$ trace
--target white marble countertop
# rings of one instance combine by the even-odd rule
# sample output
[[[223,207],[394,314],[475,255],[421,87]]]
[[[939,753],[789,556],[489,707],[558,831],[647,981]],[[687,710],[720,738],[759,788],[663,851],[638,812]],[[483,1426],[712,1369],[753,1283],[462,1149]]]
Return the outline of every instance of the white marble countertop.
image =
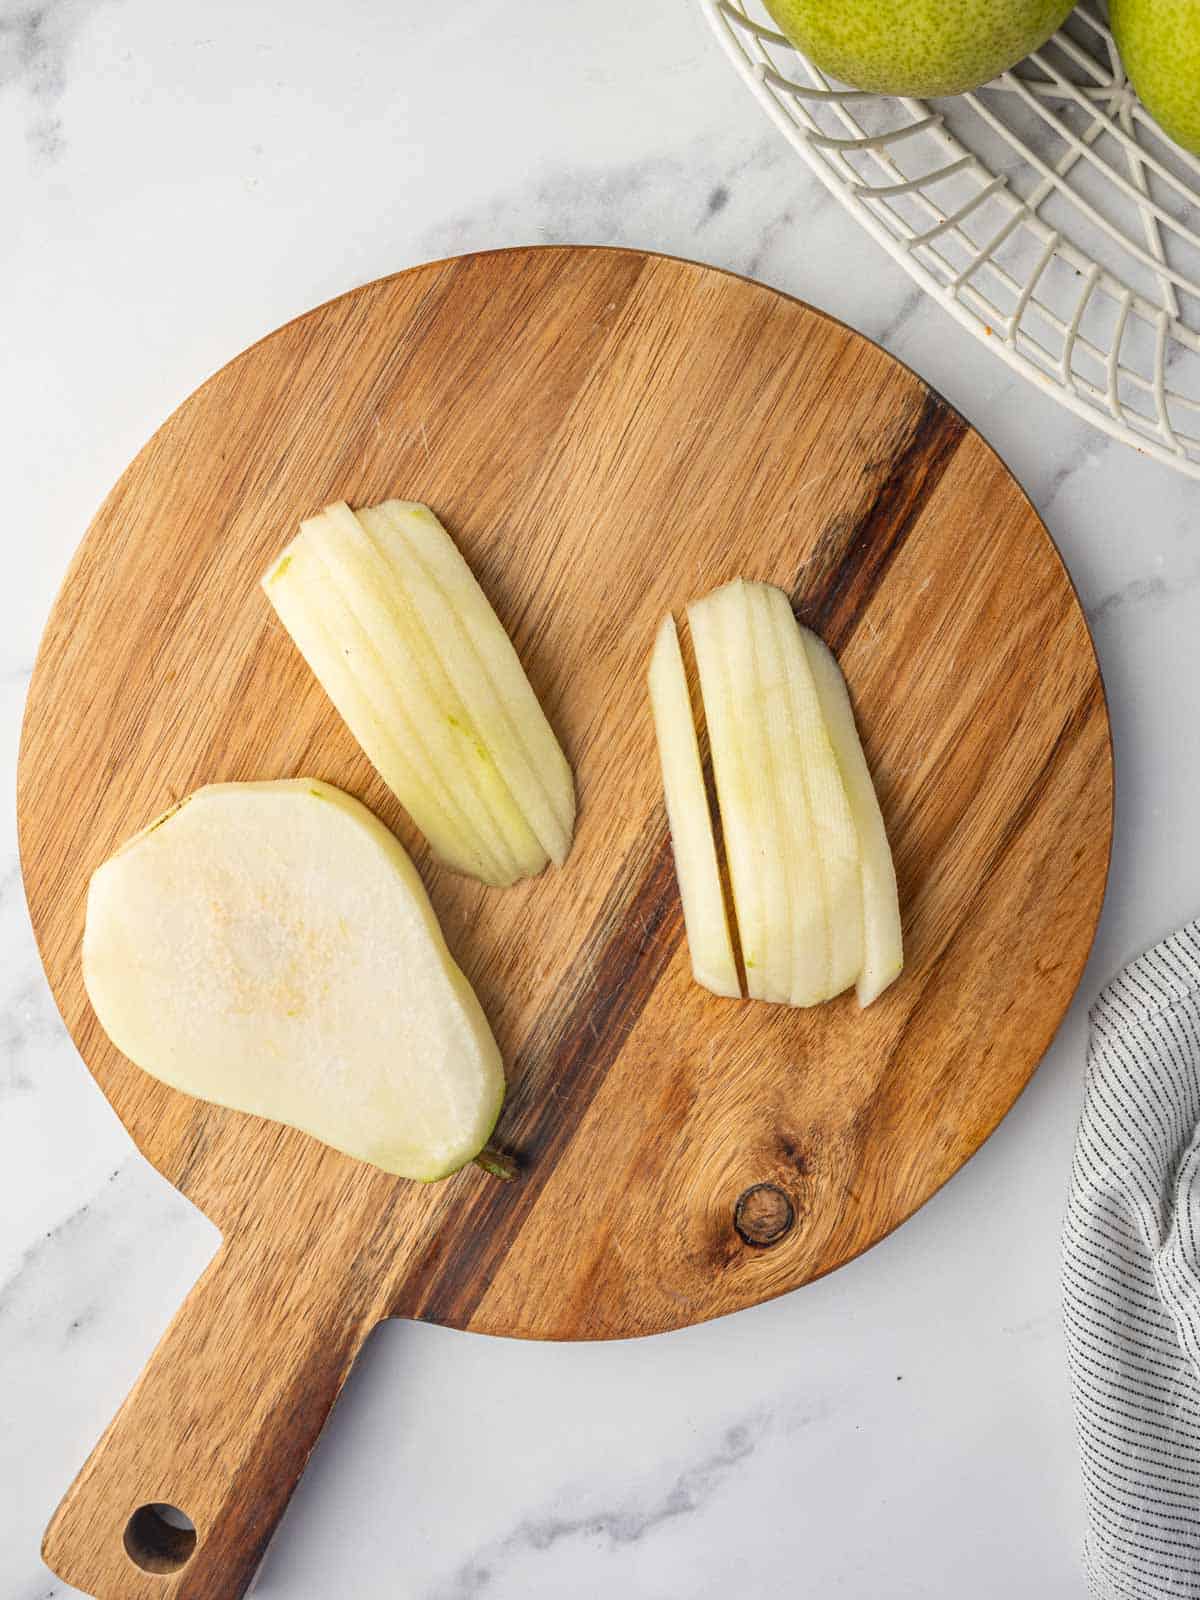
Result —
[[[214,1229],[141,1161],[82,1066],[51,1003],[28,928],[15,851],[11,798],[19,717],[40,630],[69,555],[101,496],[151,430],[207,373],[266,330],[344,288],[424,259],[485,246],[542,241],[623,243],[674,252],[749,273],[813,301],[875,337],[938,386],[1002,451],[1058,538],[1093,622],[1110,698],[1118,755],[1117,841],[1106,911],[1079,997],[1033,1084],[982,1152],[908,1225],[848,1268],[783,1300],[685,1333],[609,1346],[532,1346],[392,1322],[373,1336],[270,1552],[255,1592],[275,1600],[511,1600],[613,1591],[637,1600],[749,1600],[790,1593],[941,1600],[1081,1600],[1081,1504],[1058,1305],[1058,1235],[1083,1069],[1086,1004],[1117,964],[1200,908],[1200,716],[1200,489],[1086,427],[1019,380],[929,303],[809,176],[736,81],[689,0],[446,0],[429,7],[407,0],[211,0],[201,8],[132,0],[0,0],[0,162],[7,220],[0,234],[0,424],[10,508],[0,606],[0,706],[6,774],[0,869],[0,1380],[0,1591],[7,1600],[45,1600],[70,1593],[39,1564],[38,1541],[47,1517],[217,1241]]]

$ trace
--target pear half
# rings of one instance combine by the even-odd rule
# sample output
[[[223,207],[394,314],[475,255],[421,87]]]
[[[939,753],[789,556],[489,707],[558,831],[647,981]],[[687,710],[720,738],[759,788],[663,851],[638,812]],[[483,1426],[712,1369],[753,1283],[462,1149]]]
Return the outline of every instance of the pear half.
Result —
[[[445,864],[499,887],[536,874],[551,860],[563,864],[571,846],[575,815],[574,780],[569,766],[505,630],[454,543],[427,506],[391,500],[356,512],[339,501],[301,524],[300,532],[262,579],[264,590],[289,633],[368,757]]]
[[[96,1014],[113,1043],[138,1066],[177,1089],[215,1103],[292,1125],[350,1155],[395,1174],[425,1180],[442,1178],[475,1158],[490,1136],[504,1096],[504,1075],[498,1048],[473,990],[450,954],[421,881],[401,844],[362,804],[340,790],[313,779],[205,786],[137,836],[97,869],[90,883],[83,948],[83,979]]]

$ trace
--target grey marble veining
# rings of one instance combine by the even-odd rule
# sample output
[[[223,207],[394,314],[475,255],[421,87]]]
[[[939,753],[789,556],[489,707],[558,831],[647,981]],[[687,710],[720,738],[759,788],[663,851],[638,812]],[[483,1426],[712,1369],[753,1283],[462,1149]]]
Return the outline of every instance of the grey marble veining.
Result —
[[[1195,570],[1166,576],[1161,574],[1133,579],[1101,597],[1087,609],[1088,621],[1094,629],[1121,613],[1135,607],[1142,613],[1158,610],[1177,601],[1186,600],[1200,585],[1200,561],[1196,562]]]
[[[97,8],[113,0],[43,0],[32,4],[10,0],[0,11],[0,93],[18,91],[26,102],[25,131],[31,157],[39,168],[53,164],[65,151],[66,135],[61,112],[71,54],[78,38],[85,33]]]
[[[754,1453],[756,1439],[767,1419],[757,1418],[727,1428],[715,1448],[681,1471],[661,1492],[575,1515],[542,1514],[528,1518],[466,1562],[446,1586],[435,1588],[430,1600],[474,1600],[496,1584],[509,1581],[522,1556],[541,1554],[566,1544],[621,1546],[636,1544],[667,1521],[700,1513],[709,1503],[727,1475]]]
[[[659,249],[678,254],[709,255],[713,248],[729,256],[729,266],[757,277],[775,241],[795,217],[792,203],[786,199],[792,163],[788,153],[769,132],[727,149],[714,140],[706,162],[698,161],[695,149],[647,156],[596,173],[581,183],[579,171],[556,165],[522,179],[513,189],[439,221],[419,238],[423,257],[431,259],[488,247],[510,238],[514,222],[520,222],[520,242],[553,243],[585,242]],[[808,197],[807,215],[836,202],[821,190]]]
[[[1108,904],[1080,994],[1040,1073],[981,1153],[907,1225],[851,1266],[785,1300],[665,1338],[579,1348],[496,1341],[390,1322],[374,1334],[320,1443],[256,1585],[264,1600],[520,1600],[617,1592],[636,1600],[752,1600],[797,1593],[905,1600],[1083,1600],[1078,1482],[1057,1307],[1058,1232],[1082,1071],[1086,1002],[1115,966],[1200,907],[1200,855],[1193,801],[1200,784],[1200,534],[1197,487],[1091,430],[1016,376],[922,296],[784,146],[730,72],[688,0],[500,3],[212,0],[200,12],[147,0],[0,0],[0,167],[16,228],[0,242],[0,304],[21,308],[0,334],[0,436],[6,441],[9,569],[0,592],[0,718],[5,728],[0,841],[0,1596],[57,1600],[71,1593],[40,1566],[37,1544],[48,1514],[216,1245],[216,1232],[135,1153],[64,1035],[33,949],[17,868],[12,796],[20,712],[42,623],[77,538],[109,485],[154,426],[209,372],[270,327],[355,283],[440,254],[509,244],[569,240],[657,248],[756,275],[877,337],[937,387],[996,445],[1047,520],[1092,620],[1113,718],[1118,762],[1117,832]]]

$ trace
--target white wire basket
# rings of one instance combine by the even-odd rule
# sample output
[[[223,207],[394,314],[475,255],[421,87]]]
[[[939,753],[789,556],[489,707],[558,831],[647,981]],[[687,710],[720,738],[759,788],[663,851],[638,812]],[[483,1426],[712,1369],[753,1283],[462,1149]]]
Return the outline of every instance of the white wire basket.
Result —
[[[847,89],[828,79],[777,31],[759,0],[698,0],[736,69],[775,123],[833,193],[927,292],[1016,369],[1104,431],[1193,477],[1200,478],[1200,163],[1163,136],[1127,81],[1098,0],[1085,0],[1055,37],[1016,68],[974,92],[929,103]]]

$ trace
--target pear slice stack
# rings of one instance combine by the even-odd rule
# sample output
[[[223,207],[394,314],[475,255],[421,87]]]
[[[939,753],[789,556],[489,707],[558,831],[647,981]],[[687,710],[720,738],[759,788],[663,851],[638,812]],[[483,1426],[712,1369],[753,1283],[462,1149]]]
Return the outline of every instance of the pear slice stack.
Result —
[[[788,596],[773,586],[738,579],[686,608],[712,753],[716,798],[748,997],[803,1008],[816,1005],[856,984],[860,1005],[868,1005],[897,977],[903,962],[896,880],[884,825],[840,668],[820,639],[797,625]],[[694,976],[718,994],[738,995],[712,817],[704,793],[696,736],[674,622],[668,617],[660,630],[651,664],[650,683],[671,830]]]
[[[284,625],[368,757],[445,864],[501,887],[536,874],[551,860],[562,866],[571,847],[575,814],[574,780],[569,766],[505,630],[456,546],[427,506],[391,501],[356,512],[340,501],[309,520],[263,578],[263,588]]]

